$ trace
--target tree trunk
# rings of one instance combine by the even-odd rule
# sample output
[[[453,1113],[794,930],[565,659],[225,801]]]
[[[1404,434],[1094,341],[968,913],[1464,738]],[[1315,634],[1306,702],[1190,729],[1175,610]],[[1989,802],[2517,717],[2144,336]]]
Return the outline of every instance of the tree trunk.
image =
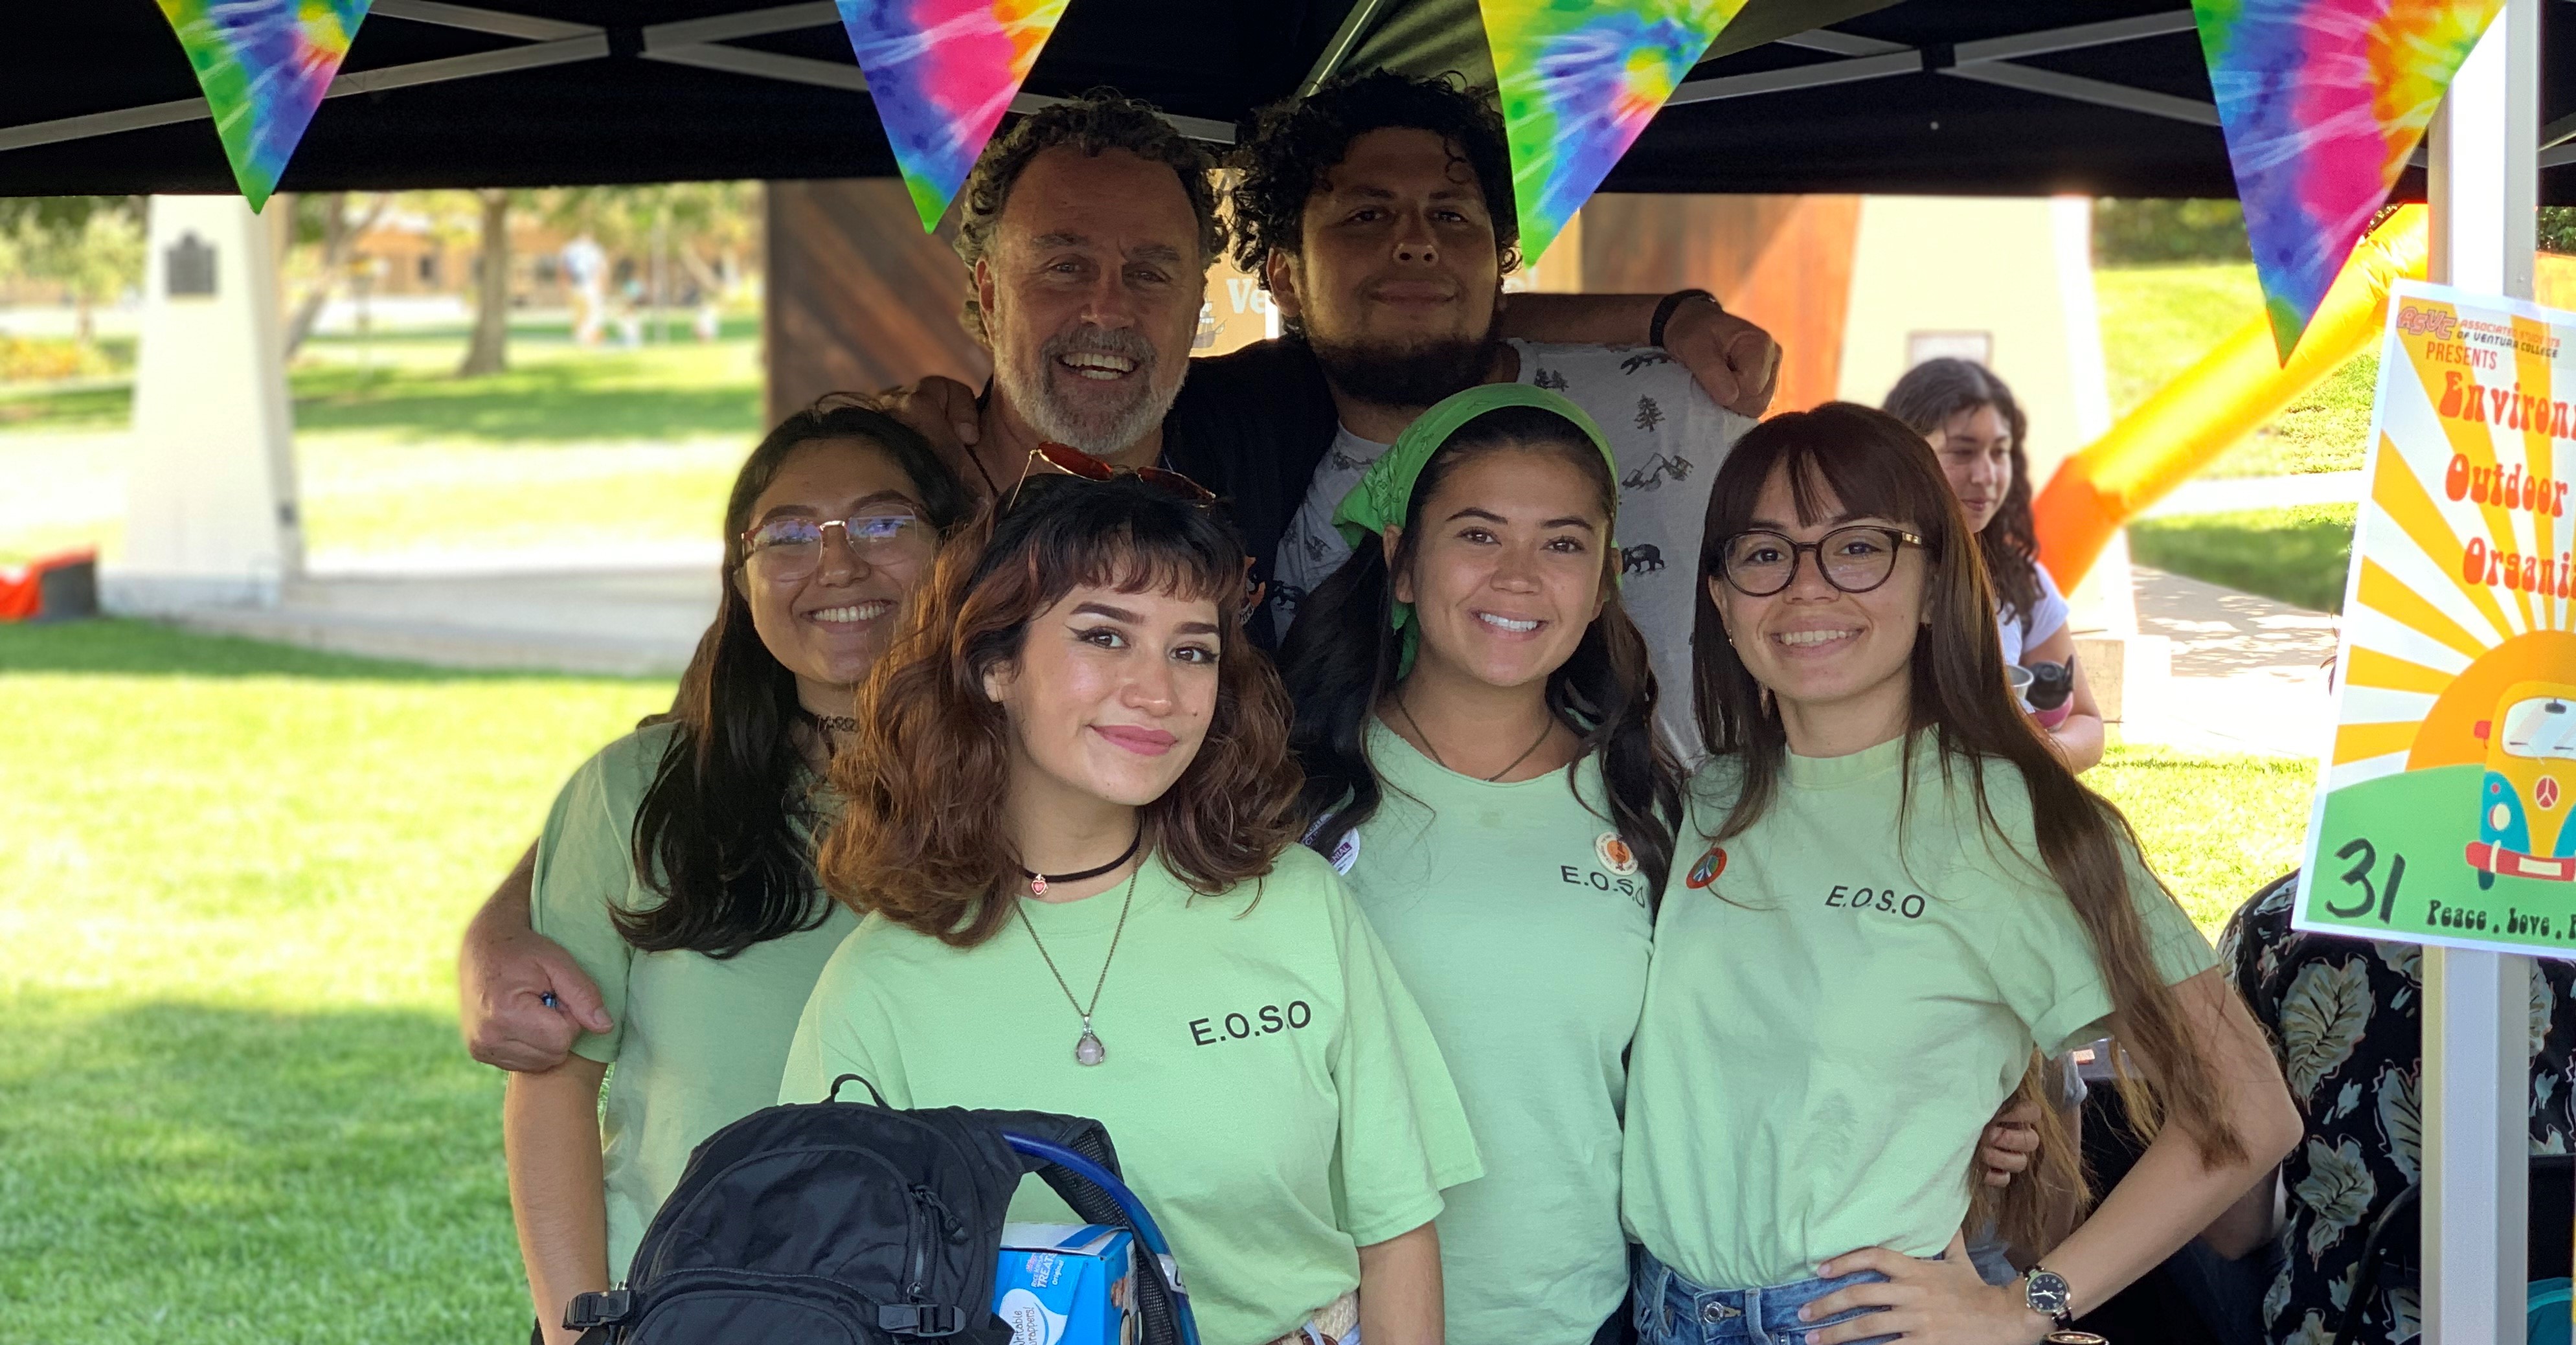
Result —
[[[467,354],[456,372],[459,377],[473,377],[501,373],[507,368],[506,351],[509,291],[508,224],[509,197],[505,191],[481,191],[481,248],[478,261],[476,322]]]
[[[348,254],[384,214],[390,202],[391,194],[379,194],[366,217],[351,225],[346,218],[348,193],[334,193],[327,199],[319,276],[300,300],[290,319],[286,337],[286,355],[291,359],[310,336],[328,300],[337,293],[348,261]]]

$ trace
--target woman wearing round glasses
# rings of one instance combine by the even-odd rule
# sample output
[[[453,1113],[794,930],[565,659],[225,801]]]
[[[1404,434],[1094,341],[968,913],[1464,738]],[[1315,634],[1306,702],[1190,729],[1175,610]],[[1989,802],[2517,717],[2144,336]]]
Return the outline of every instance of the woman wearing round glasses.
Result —
[[[556,800],[538,843],[531,906],[534,930],[560,943],[597,985],[614,1029],[578,1039],[572,1055],[550,1071],[509,1075],[504,1130],[521,1246],[543,1339],[572,1340],[558,1324],[565,1301],[620,1279],[645,1226],[704,1137],[773,1100],[794,1023],[826,958],[856,921],[814,882],[813,839],[833,810],[821,778],[834,739],[848,735],[854,687],[884,649],[898,610],[927,572],[941,534],[966,508],[962,486],[913,431],[861,404],[823,405],[787,418],[751,453],[727,501],[722,598],[669,716],[609,745],[577,771]]]
[[[1805,1336],[1818,1345],[1863,1340],[2029,1342],[2102,1303],[2203,1227],[2295,1143],[2299,1125],[2263,1039],[2217,974],[2209,946],[2143,863],[2121,814],[2078,782],[2008,694],[1991,596],[1966,520],[1921,437],[1879,411],[1838,403],[1768,421],[1740,441],[1712,485],[1694,637],[1695,703],[1712,761],[1691,784],[1690,815],[1661,909],[1628,1095],[1623,1208],[1638,1241],[1637,1325],[1648,1344]],[[2034,1057],[2103,1035],[2107,1026],[2156,1081],[2152,1093],[2128,1080],[2133,1115],[2164,1120],[2139,1163],[2086,1222],[2013,1285],[1987,1286],[1963,1254],[1970,1156],[1982,1128]],[[2044,1193],[2023,1181],[2006,1197],[2005,1224]]]
[[[1480,1172],[1457,1096],[1428,1029],[1349,896],[1323,859],[1293,844],[1297,773],[1286,752],[1287,708],[1276,674],[1242,634],[1242,546],[1201,493],[1126,473],[1032,474],[1005,508],[956,542],[859,697],[860,729],[832,767],[849,812],[823,850],[821,872],[834,896],[870,914],[826,966],[797,1030],[779,1100],[816,1101],[846,1072],[866,1077],[893,1105],[1028,1108],[1094,1116],[1109,1128],[1128,1179],[1165,1228],[1209,1345],[1345,1339],[1357,1325],[1370,1345],[1438,1345],[1440,1191]],[[1043,1185],[1024,1184],[1011,1217],[1062,1223],[1071,1213]]]

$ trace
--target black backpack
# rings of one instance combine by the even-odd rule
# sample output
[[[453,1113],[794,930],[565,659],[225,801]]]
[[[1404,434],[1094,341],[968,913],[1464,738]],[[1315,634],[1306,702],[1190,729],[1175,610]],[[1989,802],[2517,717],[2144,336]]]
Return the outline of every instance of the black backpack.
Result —
[[[1105,1128],[1093,1120],[1044,1113],[928,1109],[907,1111],[837,1099],[845,1074],[824,1103],[773,1106],[730,1124],[702,1143],[638,1245],[624,1288],[576,1296],[563,1325],[584,1331],[583,1345],[715,1345],[719,1342],[762,1342],[777,1345],[900,1345],[931,1339],[950,1345],[1010,1345],[1012,1330],[991,1311],[1004,1214],[1023,1175],[1040,1174],[1086,1222],[1126,1228],[1136,1235],[1135,1291],[1144,1345],[1197,1345],[1184,1300],[1163,1275],[1161,1234],[1118,1181],[1115,1155]]]

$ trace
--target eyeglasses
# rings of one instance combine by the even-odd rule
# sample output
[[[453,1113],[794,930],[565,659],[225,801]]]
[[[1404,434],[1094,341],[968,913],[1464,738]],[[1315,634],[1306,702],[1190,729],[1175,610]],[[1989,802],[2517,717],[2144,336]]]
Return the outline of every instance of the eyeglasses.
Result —
[[[1876,525],[1852,525],[1831,530],[1814,543],[1799,543],[1777,531],[1753,530],[1730,537],[1719,547],[1715,569],[1730,585],[1749,598],[1775,595],[1793,584],[1802,553],[1815,553],[1818,570],[1832,587],[1847,594],[1867,593],[1883,585],[1891,576],[1902,545],[1922,546],[1922,537],[1899,529]]]
[[[1218,496],[1185,475],[1157,467],[1131,468],[1113,464],[1066,445],[1050,441],[1041,443],[1030,451],[1022,476],[1003,508],[1006,513],[1014,504],[1040,460],[1064,474],[1092,482],[1106,482],[1122,475],[1132,476],[1187,503],[1204,508],[1217,502]]]
[[[854,516],[846,519],[775,518],[759,524],[741,535],[746,566],[768,583],[796,583],[812,575],[821,565],[825,531],[840,528],[849,549],[861,561],[871,565],[918,558],[928,550],[929,536],[919,517],[909,512],[881,512]]]

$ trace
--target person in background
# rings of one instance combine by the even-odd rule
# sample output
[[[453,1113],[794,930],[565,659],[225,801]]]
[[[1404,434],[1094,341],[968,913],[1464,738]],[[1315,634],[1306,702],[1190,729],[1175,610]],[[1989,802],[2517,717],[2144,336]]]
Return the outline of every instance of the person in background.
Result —
[[[1209,1345],[1303,1342],[1438,1345],[1443,1336],[1438,1236],[1443,1191],[1482,1172],[1455,1089],[1421,1014],[1347,891],[1321,857],[1294,844],[1297,771],[1287,752],[1288,708],[1275,671],[1243,635],[1243,548],[1204,491],[1180,477],[1126,474],[1059,447],[1039,456],[1077,477],[1035,475],[945,553],[900,637],[860,691],[856,732],[832,765],[847,811],[822,852],[821,873],[834,898],[869,914],[826,965],[795,1033],[778,1100],[818,1101],[843,1073],[866,1077],[892,1106],[1034,1109],[1096,1117],[1115,1138],[1125,1176],[1165,1229]],[[1013,1220],[1064,1223],[1071,1213],[1042,1183],[1027,1182],[1010,1208]]]
[[[1757,426],[1719,469],[1703,534],[1693,690],[1711,761],[1693,781],[1683,839],[1660,910],[1642,1020],[1630,1060],[1623,1207],[1640,1249],[1634,1286],[1638,1334],[1650,1345],[1803,1337],[1814,1345],[1903,1339],[2032,1345],[2151,1269],[2227,1207],[2294,1143],[2298,1121],[2260,1034],[2215,969],[2210,947],[2142,860],[2127,822],[2028,729],[2008,695],[1991,594],[1967,520],[1919,435],[1883,412],[1835,402]],[[2163,1120],[2133,1171],[2017,1285],[1988,1286],[1964,1255],[1970,1159],[1981,1128],[2034,1058],[2098,1038],[2110,1022],[2156,1085],[2127,1081],[2135,1115]],[[2002,1222],[2018,1232],[2033,1185],[2015,1183]]]
[[[2295,872],[2269,885],[2233,914],[2218,943],[2222,965],[2270,1039],[2305,1121],[2302,1139],[2285,1162],[2202,1235],[2213,1252],[2271,1271],[2252,1289],[2259,1297],[2259,1339],[2281,1345],[2330,1340],[2341,1326],[2369,1232],[2386,1208],[2422,1175],[2422,949],[2417,945],[2294,930],[2290,923],[2297,887]],[[2576,1153],[2576,964],[2542,957],[2530,961],[2529,1140],[2532,1154]],[[2420,1293],[2411,1285],[2390,1283],[2365,1297],[2357,1341],[2398,1345],[2421,1334]]]
[[[1929,441],[1974,533],[1997,604],[1997,626],[2006,665],[2059,664],[2071,667],[2073,682],[2065,716],[2046,730],[2072,769],[2080,773],[2099,763],[2105,752],[2105,725],[2083,669],[2077,665],[2068,604],[2038,555],[2026,445],[2027,420],[2007,385],[1987,368],[1970,361],[1947,357],[1928,360],[1908,371],[1889,392],[1883,408]]]
[[[773,1101],[795,1022],[827,957],[857,922],[815,882],[813,848],[833,809],[821,781],[833,740],[847,734],[853,689],[885,647],[901,605],[926,575],[940,535],[964,513],[964,489],[918,435],[865,405],[824,404],[782,421],[743,463],[726,506],[720,607],[673,713],[607,746],[577,771],[553,804],[537,848],[532,907],[534,932],[557,942],[599,990],[615,1026],[580,1039],[554,1069],[510,1074],[503,1118],[513,1206],[542,1341],[570,1342],[558,1320],[573,1295],[610,1288],[700,1140]]]
[[[1682,774],[1655,734],[1653,686],[1644,643],[1619,604],[1613,464],[1601,431],[1561,395],[1517,384],[1486,384],[1448,397],[1414,420],[1363,476],[1335,516],[1359,545],[1304,607],[1282,650],[1313,847],[1334,860],[1423,1010],[1458,1087],[1486,1166],[1485,1176],[1453,1190],[1439,1220],[1448,1339],[1456,1345],[1586,1345],[1612,1321],[1627,1292],[1627,1252],[1617,1210],[1625,1059],[1643,998],[1652,928],[1651,900],[1670,869]]]

